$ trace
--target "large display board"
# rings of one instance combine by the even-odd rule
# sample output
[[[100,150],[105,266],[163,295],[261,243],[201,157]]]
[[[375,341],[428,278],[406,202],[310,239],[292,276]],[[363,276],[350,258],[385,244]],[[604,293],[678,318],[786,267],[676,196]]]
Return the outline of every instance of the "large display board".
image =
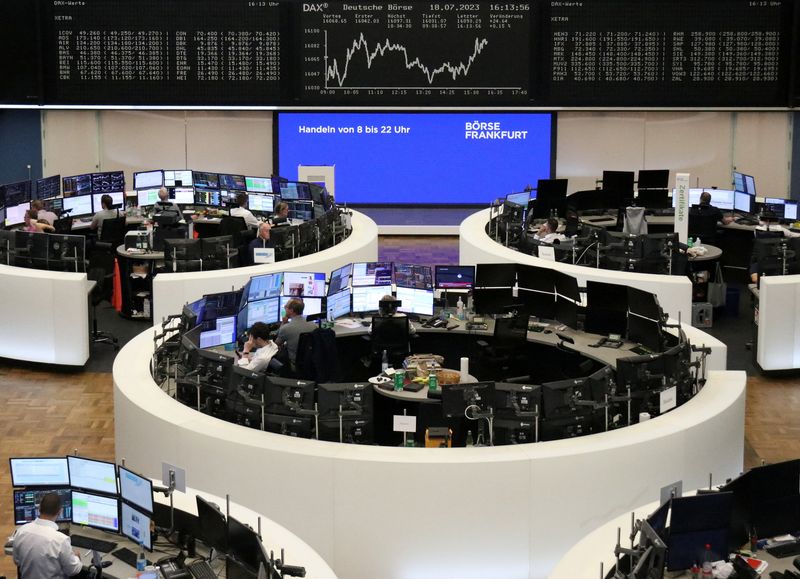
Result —
[[[304,2],[297,0],[137,0],[4,0],[0,36],[2,85],[0,103],[31,104],[258,106],[444,106],[448,107],[567,106],[791,106],[800,96],[800,45],[799,0],[527,0],[512,2],[465,1],[347,2]]]
[[[289,177],[296,175],[298,164],[335,165],[336,197],[339,203],[417,204],[424,203],[484,204],[489,196],[520,191],[528,185],[536,186],[537,180],[550,178],[552,169],[552,115],[548,113],[299,113],[282,113],[277,114],[278,140],[278,165],[280,174]]]

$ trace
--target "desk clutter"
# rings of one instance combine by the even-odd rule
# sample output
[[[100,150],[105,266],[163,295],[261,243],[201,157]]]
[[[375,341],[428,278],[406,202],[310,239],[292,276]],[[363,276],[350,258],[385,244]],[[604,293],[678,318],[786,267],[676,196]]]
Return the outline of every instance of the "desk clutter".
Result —
[[[662,498],[662,504],[645,519],[634,521],[631,517],[630,547],[623,546],[619,538],[614,551],[616,563],[606,577],[615,578],[645,577],[659,579],[683,571],[694,577],[729,577],[733,579],[754,579],[761,576],[777,579],[798,577],[800,572],[800,558],[788,559],[800,554],[800,537],[798,533],[798,515],[800,511],[800,459],[757,467],[718,487],[700,490],[696,495],[683,496],[675,489]]]
[[[220,507],[200,496],[196,496],[197,516],[173,508],[172,493],[187,492],[171,473],[169,486],[155,486],[151,480],[136,473],[127,466],[75,455],[60,457],[11,457],[10,465],[14,502],[14,520],[16,525],[25,525],[40,517],[39,506],[45,497],[57,496],[61,509],[56,521],[61,531],[70,537],[72,547],[93,552],[88,567],[99,573],[108,566],[107,575],[123,577],[182,578],[217,577],[222,567],[227,570],[227,577],[254,579],[258,577],[277,578],[305,575],[305,568],[286,564],[283,553],[278,557],[263,543],[258,520],[256,529],[222,511]],[[153,493],[161,493],[170,498],[169,504],[156,502]],[[13,554],[16,531],[4,547]]]
[[[385,394],[408,394],[433,410],[419,413],[416,438],[421,442],[431,428],[448,427],[454,430],[456,445],[466,442],[475,427],[478,441],[488,445],[543,441],[584,435],[619,428],[665,413],[691,399],[705,383],[705,357],[710,350],[691,345],[679,329],[677,337],[663,331],[665,317],[654,295],[622,285],[589,283],[582,293],[576,279],[553,270],[515,264],[480,264],[476,266],[425,266],[384,262],[346,264],[326,277],[325,273],[278,272],[252,277],[242,289],[204,296],[163,322],[154,334],[153,379],[172,397],[198,411],[248,427],[291,436],[357,444],[374,444],[376,431],[387,428],[377,408]],[[412,353],[409,317],[434,314],[434,286],[443,288],[437,303],[447,306],[458,283],[456,311],[426,320],[447,318],[444,328],[423,322],[418,331],[447,333],[452,323],[457,335],[470,335],[464,303],[473,303],[481,324],[492,328],[493,335],[475,335],[484,354],[483,379],[467,382],[469,359],[461,357],[459,371],[444,369],[444,357],[436,353]],[[272,358],[267,369],[250,370],[235,357],[255,323],[278,327],[290,299],[301,299],[306,320],[326,323],[299,336],[296,360]],[[529,363],[524,348],[533,341],[570,361],[570,369],[558,379],[537,380],[533,373],[513,374],[519,363]],[[363,368],[377,368],[369,380],[355,377],[360,365],[341,367],[337,339],[356,339],[370,349]],[[372,315],[371,324],[352,323],[351,315]]]

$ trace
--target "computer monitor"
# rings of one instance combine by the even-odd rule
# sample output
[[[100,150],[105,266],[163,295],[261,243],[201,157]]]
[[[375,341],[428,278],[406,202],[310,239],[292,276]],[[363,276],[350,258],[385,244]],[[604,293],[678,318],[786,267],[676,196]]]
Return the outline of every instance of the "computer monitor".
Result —
[[[134,189],[139,190],[139,189],[160,188],[164,183],[164,174],[162,170],[150,170],[152,171],[134,172],[133,179],[134,177]]]
[[[756,203],[756,212],[766,218],[775,219],[784,219],[785,215],[785,203],[768,203]]]
[[[493,406],[496,413],[508,415],[518,415],[538,411],[541,405],[541,388],[539,385],[495,382],[495,398]]]
[[[321,316],[322,312],[322,306],[323,298],[310,297],[282,296],[280,299],[280,310],[279,314],[281,319],[286,315],[285,308],[290,299],[301,299],[304,304],[303,316],[308,320],[315,319]]]
[[[616,334],[624,336],[627,329],[627,315],[628,307],[627,286],[591,281],[587,281],[587,307],[584,328],[586,332],[603,335]]]
[[[158,202],[160,199],[158,195],[159,191],[159,188],[150,188],[148,189],[141,189],[137,191],[137,206],[142,207],[151,206]]]
[[[748,192],[745,183],[744,174],[735,171],[732,173],[733,177],[733,185],[734,191],[739,192],[746,193]]]
[[[247,188],[245,177],[241,175],[225,174],[219,174],[219,186],[221,189],[230,190],[245,191]]]
[[[92,193],[106,193],[125,192],[125,180],[123,171],[113,171],[111,172],[93,173],[91,177],[92,183]]]
[[[200,539],[209,547],[221,553],[227,553],[228,549],[228,537],[226,516],[219,508],[197,494],[196,500],[198,515],[202,536]]]
[[[391,293],[390,287],[384,286],[360,286],[352,288],[352,312],[357,313],[379,312],[379,301],[386,295]]]
[[[435,272],[435,285],[436,289],[472,289],[475,277],[475,266],[447,265],[436,265],[434,270]]]
[[[302,416],[279,414],[274,414],[266,413],[264,419],[266,431],[288,436],[299,438],[311,438],[314,431],[314,427],[310,416]]]
[[[337,293],[329,295],[326,301],[327,319],[330,321],[349,315],[351,310],[351,303],[350,292],[348,288],[345,289]]]
[[[116,208],[124,209],[124,192],[114,192],[112,193],[102,193],[92,194],[92,202],[93,212],[98,212],[104,209],[101,200],[104,195],[109,195],[112,199],[112,205]]]
[[[145,511],[153,513],[153,485],[151,480],[136,473],[121,465],[118,468],[119,474],[120,496],[122,500],[130,503]]]
[[[748,213],[753,213],[753,207],[754,197],[745,192],[736,191],[734,195],[734,209],[741,212]]]
[[[241,289],[228,292],[223,292],[212,294],[207,294],[203,297],[205,301],[203,321],[213,320],[219,318],[237,314],[240,308],[241,298]]]
[[[528,204],[530,200],[531,196],[530,192],[526,191],[522,192],[509,194],[505,197],[506,202],[514,204],[527,209]]]
[[[631,287],[627,287],[628,309],[629,313],[635,314],[653,320],[659,320],[661,316],[661,311],[656,294]]]
[[[71,523],[114,532],[119,532],[119,500],[115,497],[98,495],[73,489],[71,495]]]
[[[56,520],[57,523],[69,522],[71,519],[71,511],[72,507],[71,498],[71,489],[67,488],[32,488],[34,489],[13,490],[14,518],[14,525],[21,525],[34,521],[39,515],[39,505],[43,497],[48,494],[53,493],[57,494],[61,501],[62,509],[60,515]]]
[[[193,187],[189,186],[182,186],[180,187],[176,187],[171,190],[169,198],[176,203],[183,205],[189,205],[194,203],[195,195]]]
[[[268,324],[274,324],[279,322],[281,318],[280,313],[280,301],[278,297],[268,298],[248,302],[245,308],[239,316],[242,325],[239,329],[240,333],[252,327],[256,322],[260,322]]]
[[[753,196],[757,196],[757,191],[756,189],[754,177],[748,175],[744,175],[746,189],[749,194]]]
[[[403,287],[398,285],[396,293],[396,298],[402,302],[397,311],[414,314],[429,316],[433,316],[434,304],[434,293],[432,289],[420,289]]]
[[[487,288],[496,287],[511,287],[515,285],[516,281],[516,265],[512,263],[496,264],[490,264],[478,263],[476,269],[476,274],[475,287]]]
[[[392,284],[393,278],[393,266],[392,262],[362,262],[353,264],[352,283],[353,287],[360,286],[387,286]]]
[[[64,198],[63,203],[64,212],[69,212],[71,217],[78,217],[92,215],[93,211],[92,197],[88,195],[83,196]]]
[[[62,189],[64,198],[69,197],[88,195],[92,193],[92,174],[84,174],[82,175],[70,176],[62,178]]]
[[[261,540],[256,531],[239,521],[233,517],[228,517],[228,558],[232,557],[244,564],[251,569],[257,570],[260,562],[261,546]]]
[[[353,414],[364,415],[372,415],[373,409],[373,389],[371,384],[354,382],[355,383],[322,383],[318,385],[318,408],[320,418],[337,418],[340,408],[345,411],[349,411]]]
[[[32,201],[32,185],[31,181],[21,181],[0,186],[0,190],[4,196],[7,204],[10,205],[17,205],[23,203]]]
[[[406,264],[395,264],[395,282],[398,288],[402,287],[423,290],[431,290],[433,286],[432,271],[430,266]]]
[[[272,179],[267,177],[245,177],[245,187],[248,192],[261,193],[273,193]]]
[[[222,206],[222,198],[218,190],[206,189],[202,189],[195,187],[195,204],[217,207]]]
[[[68,486],[70,481],[66,457],[26,457],[24,458],[10,458],[9,460],[12,483],[13,487],[22,487],[41,486],[45,487]]]
[[[796,201],[785,201],[784,206],[784,219],[792,221],[795,221],[799,218],[797,217],[798,213],[797,210],[798,204]]]
[[[61,176],[59,175],[51,176],[36,180],[36,198],[40,200],[45,200],[61,196]]]
[[[668,168],[663,170],[639,170],[637,180],[637,189],[667,189],[669,181],[669,172]]]
[[[164,178],[163,185],[170,188],[175,187],[190,187],[194,184],[192,172],[191,170],[164,170],[163,175]]]
[[[283,273],[271,273],[252,277],[249,282],[248,287],[248,301],[252,301],[274,297],[280,297],[283,283]]]
[[[311,200],[311,193],[306,183],[302,182],[280,182],[280,193],[282,200],[286,201]]]
[[[212,189],[216,190],[219,189],[219,175],[214,173],[193,171],[193,180],[196,187],[207,189]]]
[[[533,213],[535,218],[548,218],[555,212],[560,216],[565,214],[566,202],[566,196],[568,183],[568,179],[539,179],[537,182],[536,197],[536,202],[533,206]]]
[[[60,215],[63,210],[63,198],[59,197],[42,200],[43,205],[45,209],[52,212]]]
[[[71,487],[78,489],[82,489],[116,495],[118,491],[116,465],[113,463],[69,455],[67,458]]]
[[[200,348],[207,348],[234,343],[236,340],[237,331],[236,316],[227,316],[215,319],[215,324],[214,328],[203,331],[200,335]]]
[[[555,294],[556,275],[557,271],[552,269],[520,264],[517,267],[518,285],[520,289],[528,290],[552,294]],[[566,281],[562,280],[562,287],[566,291],[567,285]],[[571,293],[568,297],[575,299],[574,293],[570,290]]]
[[[670,194],[669,190],[665,188],[663,189],[639,189],[636,195],[637,206],[654,209],[659,209],[668,208],[675,205],[675,196]]]
[[[325,274],[318,272],[311,273],[297,272],[285,272],[283,278],[283,286],[282,295],[286,296],[303,297],[318,297],[320,298],[325,296]]]
[[[442,389],[442,407],[444,416],[450,418],[463,418],[468,407],[475,406],[482,414],[494,405],[495,395],[495,389],[494,382],[476,382],[474,383],[462,383],[449,385]],[[470,412],[471,416],[475,412],[474,408]]]
[[[122,501],[120,508],[120,530],[122,534],[149,551],[153,550],[151,530],[151,516]]]
[[[5,225],[10,227],[11,226],[20,224],[24,222],[25,214],[30,208],[30,202],[26,202],[18,205],[8,206],[4,209],[6,210]],[[91,206],[91,200],[89,197],[89,206]]]
[[[663,348],[663,339],[661,325],[659,319],[651,319],[629,312],[628,319],[627,339],[632,342],[638,343],[647,348],[653,352],[660,352]]]
[[[671,499],[671,509],[669,535],[667,539],[667,570],[672,571],[690,568],[696,562],[703,561],[709,546],[713,562],[725,558],[729,552],[728,547],[729,525],[733,508],[733,492],[716,492],[675,498]],[[758,533],[763,532],[757,528]]]
[[[540,440],[552,440],[582,436],[592,433],[603,428],[600,417],[601,413],[595,409],[594,403],[599,402],[598,398],[605,399],[605,394],[599,382],[582,379],[568,379],[542,384],[542,407],[544,418],[540,425]]]
[[[257,211],[267,213],[273,213],[275,201],[274,203],[275,196],[270,194],[248,193],[248,208],[252,211]]]
[[[353,264],[348,264],[335,270],[331,274],[328,289],[328,295],[338,294],[340,291],[349,287],[352,274]]]

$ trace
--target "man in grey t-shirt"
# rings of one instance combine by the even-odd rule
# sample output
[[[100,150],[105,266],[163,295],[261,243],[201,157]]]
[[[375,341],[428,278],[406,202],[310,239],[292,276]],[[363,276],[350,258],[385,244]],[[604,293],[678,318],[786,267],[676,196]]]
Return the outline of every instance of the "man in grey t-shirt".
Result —
[[[285,344],[292,371],[296,370],[296,358],[300,335],[317,329],[317,325],[311,322],[306,321],[303,315],[304,308],[304,304],[302,300],[298,298],[292,298],[286,303],[285,307],[286,315],[281,326],[278,331],[276,339],[276,343],[281,347]]]
[[[117,209],[112,209],[113,201],[112,197],[106,194],[101,197],[102,210],[97,212],[93,217],[90,226],[91,230],[98,230],[98,236],[102,237],[102,222],[106,219],[116,218],[125,214]]]

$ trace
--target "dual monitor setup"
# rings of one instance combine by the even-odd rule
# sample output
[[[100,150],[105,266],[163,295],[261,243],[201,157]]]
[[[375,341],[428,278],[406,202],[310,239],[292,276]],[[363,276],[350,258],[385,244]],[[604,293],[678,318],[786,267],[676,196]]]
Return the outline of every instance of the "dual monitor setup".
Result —
[[[54,271],[84,272],[86,267],[85,258],[86,237],[82,235],[73,235],[54,233],[37,233],[18,230],[0,230],[0,264]]]

